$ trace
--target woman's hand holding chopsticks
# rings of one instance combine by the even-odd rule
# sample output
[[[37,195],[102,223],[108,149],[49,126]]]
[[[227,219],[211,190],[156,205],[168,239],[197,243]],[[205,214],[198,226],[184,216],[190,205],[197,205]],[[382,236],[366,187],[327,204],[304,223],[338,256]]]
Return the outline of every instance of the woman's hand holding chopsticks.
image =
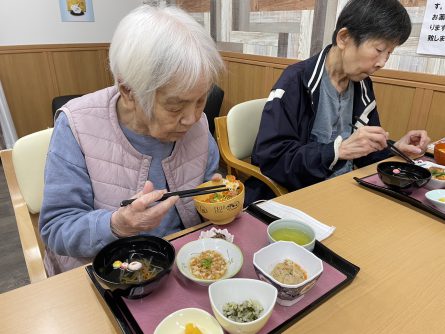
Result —
[[[111,223],[111,229],[114,234],[119,237],[124,237],[138,234],[139,232],[148,231],[159,226],[163,218],[168,211],[176,202],[180,197],[190,197],[229,190],[222,184],[218,184],[214,186],[170,192],[163,190],[154,190],[153,185],[150,181],[147,181],[143,189],[140,193],[136,194],[134,198],[122,201],[119,209],[112,214]],[[222,178],[222,174],[216,173],[211,178],[212,181],[220,181]]]
[[[142,191],[136,195],[136,199],[131,201],[131,205],[127,205],[119,208],[117,211],[113,212],[110,223],[113,234],[119,237],[125,237],[135,235],[141,232],[151,230],[159,226],[164,216],[176,202],[179,198],[179,196],[171,196],[160,202],[161,198],[168,192],[165,190],[154,190],[153,184],[147,180]]]

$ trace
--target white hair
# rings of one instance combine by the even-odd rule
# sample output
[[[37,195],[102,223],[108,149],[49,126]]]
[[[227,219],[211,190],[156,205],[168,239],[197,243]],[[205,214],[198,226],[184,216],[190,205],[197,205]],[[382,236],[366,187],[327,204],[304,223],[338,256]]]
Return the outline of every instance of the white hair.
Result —
[[[148,117],[151,117],[156,91],[165,86],[174,83],[177,92],[188,91],[203,79],[208,81],[210,87],[217,79],[224,66],[223,62],[213,40],[200,24],[185,12],[177,7],[154,7],[146,5],[142,5],[131,12],[121,20],[113,36],[109,53],[110,67],[117,85],[124,85],[131,90],[134,96],[144,110]]]

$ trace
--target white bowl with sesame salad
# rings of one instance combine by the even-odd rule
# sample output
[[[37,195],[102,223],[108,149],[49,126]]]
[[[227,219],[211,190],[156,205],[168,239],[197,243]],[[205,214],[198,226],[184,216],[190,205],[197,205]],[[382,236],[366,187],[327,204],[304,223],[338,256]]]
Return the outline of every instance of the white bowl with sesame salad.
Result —
[[[277,289],[272,285],[259,280],[244,278],[233,278],[215,282],[209,286],[209,297],[211,306],[215,317],[221,325],[228,333],[245,334],[252,334],[257,333],[265,326],[273,312],[277,298]]]

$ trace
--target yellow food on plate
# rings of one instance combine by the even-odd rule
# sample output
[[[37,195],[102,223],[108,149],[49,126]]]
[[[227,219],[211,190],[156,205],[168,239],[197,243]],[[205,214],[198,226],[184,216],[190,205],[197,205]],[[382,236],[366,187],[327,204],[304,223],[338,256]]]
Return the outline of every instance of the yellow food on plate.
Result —
[[[226,273],[227,269],[227,262],[221,254],[215,251],[211,250],[201,252],[198,256],[191,258],[190,263],[190,270],[192,275],[200,279],[213,280],[219,279]]]
[[[203,334],[201,330],[192,323],[187,323],[186,325],[184,334]]]
[[[443,198],[439,198],[438,201],[443,202],[445,202],[445,197],[441,197]]]
[[[274,268],[271,273],[272,277],[281,283],[289,285],[295,285],[301,283],[307,279],[307,275],[306,271],[301,268],[298,264],[289,259],[285,259],[284,262],[279,262]]]

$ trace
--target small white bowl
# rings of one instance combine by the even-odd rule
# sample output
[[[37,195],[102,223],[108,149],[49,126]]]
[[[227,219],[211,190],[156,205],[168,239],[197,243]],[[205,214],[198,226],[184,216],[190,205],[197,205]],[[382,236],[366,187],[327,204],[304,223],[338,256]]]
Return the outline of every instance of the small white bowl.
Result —
[[[155,329],[154,334],[184,334],[187,323],[191,323],[200,329],[202,333],[223,334],[223,330],[219,323],[212,315],[205,311],[201,309],[195,308],[185,308],[177,311],[169,315],[162,320]]]
[[[292,219],[279,219],[274,221],[268,225],[267,232],[269,242],[272,243],[278,241],[289,241],[296,242],[287,236],[276,241],[273,236],[272,238],[272,234],[278,230],[283,229],[287,229],[296,230],[303,233],[307,235],[310,241],[304,244],[298,244],[303,247],[310,251],[314,250],[315,242],[315,231],[311,226],[304,222]]]
[[[434,190],[428,191],[425,195],[429,202],[442,211],[445,211],[445,189],[436,189]],[[444,199],[444,201],[440,201],[439,199]]]
[[[283,241],[278,241],[267,246],[254,253],[253,262],[257,276],[262,280],[271,284],[277,288],[278,292],[277,303],[284,306],[290,306],[298,302],[316,283],[323,271],[323,264],[321,260],[305,248],[293,242]],[[273,278],[271,274],[276,264],[283,262],[288,259],[298,264],[307,274],[307,279],[299,284],[291,285],[282,283]]]
[[[212,250],[221,254],[225,259],[228,265],[227,272],[218,280],[234,277],[240,270],[243,263],[243,255],[238,246],[222,239],[212,238],[205,238],[196,240],[190,242],[181,247],[176,257],[176,264],[180,272],[189,279],[201,285],[207,286],[217,280],[208,280],[195,277],[191,272],[189,263],[192,258],[207,250]]]
[[[223,328],[229,333],[246,334],[251,334],[256,333],[264,327],[271,315],[277,298],[277,289],[273,286],[260,280],[241,278],[235,278],[215,282],[209,286],[209,298],[214,315]],[[236,322],[227,318],[223,314],[223,307],[227,302],[241,303],[247,300],[257,301],[264,308],[259,318],[253,321],[245,323]]]

